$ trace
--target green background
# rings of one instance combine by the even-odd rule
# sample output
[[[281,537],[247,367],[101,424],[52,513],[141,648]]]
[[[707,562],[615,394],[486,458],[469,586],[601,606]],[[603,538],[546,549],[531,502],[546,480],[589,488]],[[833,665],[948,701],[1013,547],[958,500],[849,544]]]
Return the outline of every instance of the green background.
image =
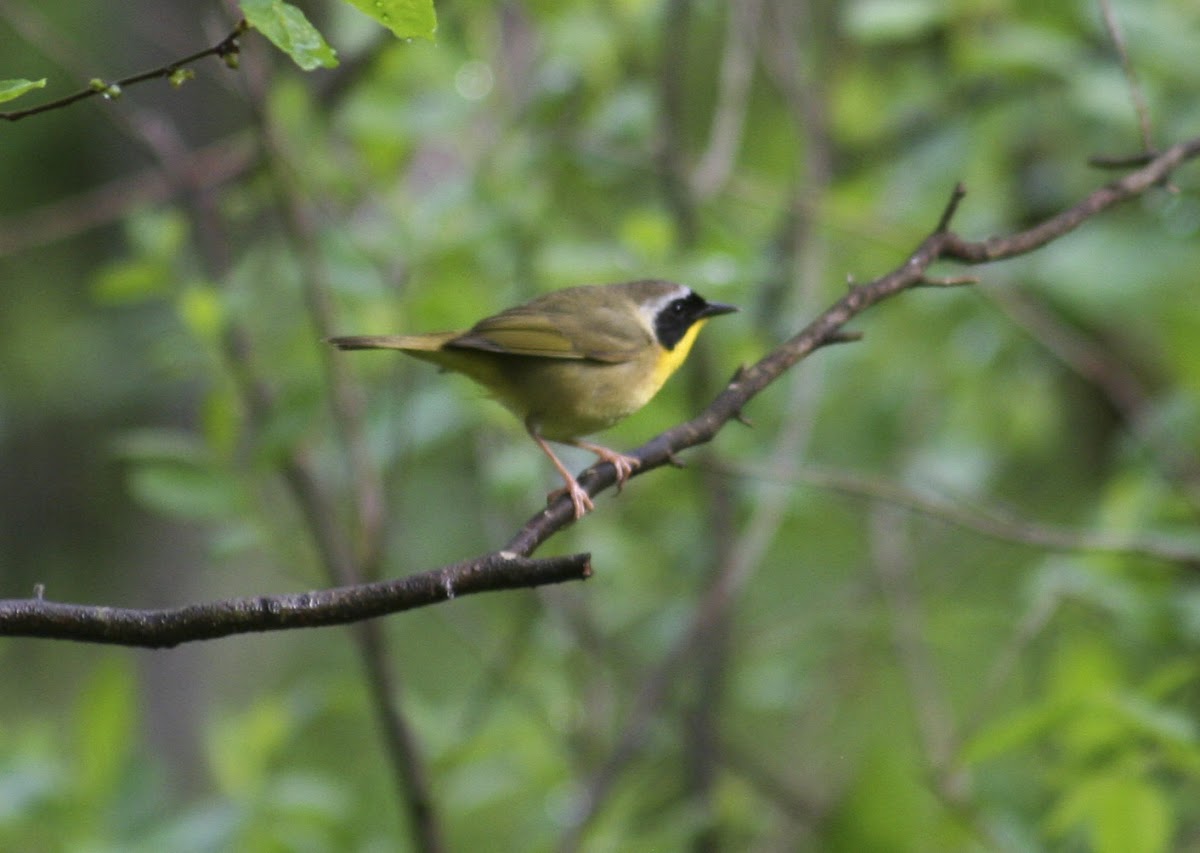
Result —
[[[1136,109],[1095,2],[514,1],[439,5],[436,42],[398,41],[348,5],[305,5],[341,65],[305,74],[256,32],[245,34],[239,71],[207,58],[179,89],[157,80],[0,128],[0,598],[28,597],[37,583],[55,600],[148,608],[325,586],[330,582],[281,469],[290,458],[310,464],[338,526],[385,577],[408,574],[496,549],[539,507],[555,475],[512,418],[464,381],[390,354],[325,354],[321,335],[450,329],[555,287],[661,275],[744,309],[707,327],[697,352],[653,404],[602,438],[624,449],[700,411],[735,370],[788,338],[846,290],[898,266],[935,223],[958,179],[969,189],[954,226],[971,239],[1019,231],[1113,178],[1086,159],[1141,150]],[[819,351],[770,388],[709,446],[597,500],[597,512],[552,539],[540,553],[592,552],[595,576],[584,584],[468,598],[383,622],[400,703],[416,734],[451,850],[544,850],[570,842],[573,816],[622,742],[634,743],[580,841],[584,850],[1200,850],[1200,599],[1194,562],[1030,543],[1036,525],[1200,549],[1200,239],[1196,166],[1159,188],[1024,258],[974,269],[979,287],[913,290],[854,321],[864,341]],[[349,632],[325,629],[233,638],[154,653],[26,639],[0,640],[0,848],[16,850],[407,850],[410,835]],[[48,2],[27,9],[0,3],[0,78],[49,79],[11,109],[169,62],[221,40],[234,23],[220,4]],[[1188,0],[1114,0],[1159,146],[1200,129],[1200,8]],[[733,586],[699,643],[678,651],[714,584]],[[1012,522],[998,538],[961,526],[952,514],[983,508]],[[380,527],[355,512],[364,482],[380,485]],[[240,391],[248,376],[270,400],[255,416]]]

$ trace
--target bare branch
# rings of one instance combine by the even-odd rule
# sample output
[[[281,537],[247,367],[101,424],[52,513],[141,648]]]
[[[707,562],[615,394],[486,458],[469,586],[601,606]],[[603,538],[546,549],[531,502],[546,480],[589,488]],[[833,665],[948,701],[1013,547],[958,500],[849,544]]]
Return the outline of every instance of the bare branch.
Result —
[[[172,647],[182,643],[256,632],[346,624],[444,602],[457,597],[494,590],[523,588],[588,578],[591,573],[589,553],[534,560],[499,552],[481,558],[393,580],[293,594],[230,599],[169,609],[152,610],[76,605],[49,601],[40,596],[28,599],[0,600],[0,635],[36,637],[154,648]]]
[[[936,226],[902,265],[869,283],[851,286],[848,293],[815,318],[809,325],[749,367],[739,371],[708,408],[689,421],[664,432],[632,452],[640,461],[632,476],[639,476],[663,465],[681,451],[710,441],[728,421],[738,417],[749,401],[798,362],[821,347],[845,334],[844,325],[870,307],[902,292],[928,282],[927,270],[936,260],[955,260],[969,264],[979,264],[1024,255],[1070,232],[1089,219],[1115,205],[1163,183],[1174,169],[1200,155],[1200,136],[1169,147],[1142,168],[1097,189],[1075,205],[1029,229],[1006,236],[971,242],[948,229],[966,189],[957,185]],[[560,499],[529,520],[505,547],[518,554],[528,555],[555,533],[574,520],[569,499]],[[616,483],[613,467],[603,462],[580,474],[580,482],[592,496]]]
[[[749,101],[748,95],[753,72],[757,34],[761,12],[762,0],[743,0],[729,5],[726,44],[721,60],[717,103],[714,109],[708,143],[690,177],[691,191],[701,198],[711,198],[727,183],[737,157],[743,134]]]
[[[950,223],[957,211],[960,204],[965,197],[966,193],[965,184],[961,181],[956,184],[937,224],[934,233],[939,234],[946,232],[949,228]]]
[[[69,238],[122,219],[135,210],[168,200],[179,192],[178,182],[157,165],[80,192],[75,195],[0,219],[0,258]],[[244,133],[238,132],[201,148],[185,153],[175,165],[176,173],[188,175],[195,185],[215,188],[243,176],[258,165],[258,154]]]
[[[1143,150],[1151,154],[1156,151],[1152,140],[1151,125],[1147,104],[1132,63],[1130,59],[1126,42],[1110,0],[1098,0],[1105,26],[1119,59],[1121,67],[1128,84],[1131,98],[1137,115]]]
[[[445,600],[456,594],[539,585],[588,576],[586,557],[566,568],[555,561],[528,563],[513,560],[531,555],[541,544],[574,520],[570,499],[562,498],[545,507],[517,532],[504,550],[452,567],[399,581],[301,595],[233,600],[164,611],[142,611],[54,604],[31,599],[0,602],[0,635],[40,636],[135,645],[162,646],[238,633],[351,622]],[[1025,254],[1069,232],[1102,211],[1162,183],[1178,166],[1200,155],[1200,136],[1170,147],[1140,169],[1095,190],[1076,205],[1023,232],[971,242],[948,229],[963,190],[957,186],[936,228],[898,268],[868,283],[857,285],[800,331],[750,367],[740,370],[711,404],[696,417],[653,438],[633,453],[640,461],[634,477],[672,462],[678,452],[710,441],[728,421],[737,418],[747,403],[794,365],[824,345],[847,338],[844,325],[870,307],[926,281],[928,268],[938,259],[954,259],[971,265]],[[615,484],[615,471],[607,462],[583,471],[579,480],[592,496]],[[264,390],[242,376],[252,406],[270,406]],[[379,602],[380,592],[399,582],[407,590],[395,601]],[[298,494],[305,494],[316,485],[293,469],[284,473],[300,480]],[[301,501],[310,517],[321,501]],[[438,582],[449,576],[452,582],[442,593],[437,593]],[[322,527],[321,519],[309,517],[317,530]],[[504,573],[505,566],[518,572],[516,578]],[[231,353],[237,354],[238,342],[230,342]]]
[[[1139,535],[1081,530],[1044,524],[1020,517],[1001,507],[987,506],[958,499],[934,497],[880,478],[815,466],[805,466],[788,472],[789,479],[816,487],[883,502],[999,540],[1055,551],[1121,555],[1164,561],[1194,568],[1200,567],[1200,546],[1183,538],[1149,534]],[[731,473],[753,476],[757,479],[769,479],[773,475],[766,469],[758,472],[732,468]]]
[[[1119,156],[1113,156],[1095,155],[1088,158],[1088,164],[1096,168],[1118,170],[1122,170],[1144,166],[1152,160],[1155,156],[1153,152],[1144,152],[1131,155]]]
[[[944,245],[930,247],[937,250],[937,256],[974,264],[1010,258],[1027,253],[1073,230],[1088,219],[1116,204],[1141,194],[1151,187],[1161,185],[1179,165],[1200,155],[1200,136],[1174,145],[1152,159],[1143,167],[1094,191],[1077,204],[1025,231],[1001,238],[992,238],[978,242],[966,241],[950,232],[943,235]]]
[[[1033,293],[1014,288],[997,288],[984,290],[987,298],[1063,364],[1099,391],[1120,416],[1127,430],[1153,451],[1163,474],[1186,494],[1193,505],[1200,506],[1200,457],[1184,437],[1173,431],[1154,429],[1153,421],[1152,390],[1136,371],[1125,364],[1110,343],[1060,318]]]
[[[870,515],[872,565],[890,618],[893,648],[906,682],[924,761],[932,778],[934,790],[951,808],[960,809],[965,805],[968,780],[961,768],[954,766],[954,747],[957,741],[955,715],[928,645],[925,611],[913,580],[914,566],[910,544],[905,534],[902,515],[897,508],[880,504],[874,507]]]

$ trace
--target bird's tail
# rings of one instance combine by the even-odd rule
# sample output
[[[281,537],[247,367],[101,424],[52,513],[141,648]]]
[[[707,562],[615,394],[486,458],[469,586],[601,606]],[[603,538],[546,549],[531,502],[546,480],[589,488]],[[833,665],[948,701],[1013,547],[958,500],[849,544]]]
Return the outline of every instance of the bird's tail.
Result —
[[[445,343],[461,333],[454,332],[419,335],[373,335],[332,337],[327,339],[328,343],[342,350],[381,349],[389,349],[413,352],[425,352],[439,350]]]

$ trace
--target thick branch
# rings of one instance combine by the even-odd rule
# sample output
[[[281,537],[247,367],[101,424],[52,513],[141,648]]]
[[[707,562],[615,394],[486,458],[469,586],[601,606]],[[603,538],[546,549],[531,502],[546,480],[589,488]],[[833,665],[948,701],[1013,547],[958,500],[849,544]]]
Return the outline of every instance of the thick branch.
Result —
[[[502,552],[416,575],[387,581],[294,594],[231,599],[162,610],[144,610],[58,603],[38,598],[0,601],[0,635],[49,638],[154,648],[172,647],[183,643],[245,633],[346,624],[438,603],[469,594],[506,589],[514,589],[588,578],[591,572],[589,554],[578,554],[533,561]]]

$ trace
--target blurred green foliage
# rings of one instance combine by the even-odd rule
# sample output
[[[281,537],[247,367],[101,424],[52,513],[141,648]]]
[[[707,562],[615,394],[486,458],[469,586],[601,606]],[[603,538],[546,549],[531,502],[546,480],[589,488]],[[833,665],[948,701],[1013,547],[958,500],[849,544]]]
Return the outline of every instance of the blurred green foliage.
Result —
[[[150,607],[330,583],[281,467],[302,457],[362,553],[372,532],[358,499],[364,476],[382,483],[381,570],[397,576],[495,549],[541,505],[554,474],[508,416],[465,381],[386,354],[328,354],[321,335],[450,329],[554,287],[657,275],[746,309],[707,328],[697,355],[651,406],[605,436],[629,447],[699,411],[732,372],[795,332],[846,288],[896,267],[935,223],[957,179],[970,190],[954,226],[971,238],[1026,228],[1112,178],[1085,160],[1140,149],[1136,113],[1096,3],[748,1],[524,2],[439,5],[435,44],[395,41],[343,3],[304,7],[342,64],[308,75],[250,32],[236,73],[213,61],[177,90],[160,80],[0,129],[0,597],[21,597],[41,582],[52,599]],[[979,287],[913,291],[855,320],[864,341],[819,352],[759,399],[685,468],[642,476],[545,547],[592,552],[596,575],[584,585],[471,598],[385,620],[390,648],[452,850],[552,850],[633,720],[646,727],[582,838],[586,850],[1189,850],[1200,844],[1200,596],[1193,564],[1001,539],[809,482],[809,463],[1075,530],[1196,544],[1200,442],[1200,196],[1194,163],[1162,187],[1026,257],[977,269]],[[9,639],[0,644],[0,848],[16,850],[396,850],[410,838],[348,633],[326,630],[227,640],[151,654]],[[5,77],[48,78],[27,100],[180,58],[206,44],[207,11],[139,4],[44,3],[36,13],[0,8]],[[1161,146],[1200,128],[1200,8],[1185,0],[1114,1]],[[691,653],[664,664],[720,572],[740,560],[746,581]],[[737,128],[725,177],[707,194],[688,189],[721,120]],[[639,695],[663,672],[662,701],[641,718]],[[362,408],[361,424],[329,390],[343,379]],[[729,15],[754,24],[739,61]],[[361,428],[363,465],[344,446]],[[729,79],[746,62],[746,92]]]

